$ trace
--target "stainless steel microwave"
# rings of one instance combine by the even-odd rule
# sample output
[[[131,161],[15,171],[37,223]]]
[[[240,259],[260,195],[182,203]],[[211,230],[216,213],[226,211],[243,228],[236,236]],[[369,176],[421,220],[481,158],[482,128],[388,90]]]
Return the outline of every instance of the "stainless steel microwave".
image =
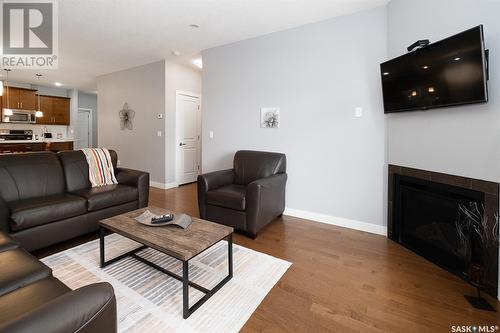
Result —
[[[36,120],[35,111],[23,110],[12,109],[12,114],[10,115],[6,114],[5,110],[2,110],[2,122],[18,123],[22,123],[35,124]]]

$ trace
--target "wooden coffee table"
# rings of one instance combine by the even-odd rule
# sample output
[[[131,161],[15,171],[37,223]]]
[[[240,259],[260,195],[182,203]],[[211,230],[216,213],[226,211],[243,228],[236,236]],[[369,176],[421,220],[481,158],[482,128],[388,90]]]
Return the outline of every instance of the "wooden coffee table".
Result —
[[[132,257],[182,282],[183,286],[183,317],[186,319],[232,278],[233,272],[232,239],[233,228],[193,217],[193,223],[186,229],[175,226],[152,227],[141,224],[134,219],[148,209],[155,214],[166,214],[172,211],[150,206],[106,219],[100,221],[100,266],[103,268],[126,257]],[[188,264],[189,260],[206,250],[223,239],[227,239],[228,245],[228,275],[212,289],[205,288],[189,280]],[[140,247],[109,260],[105,261],[105,228],[142,244]],[[141,257],[136,253],[149,247],[180,260],[183,264],[183,271],[182,276],[167,270]],[[192,306],[189,306],[189,285],[206,294]]]

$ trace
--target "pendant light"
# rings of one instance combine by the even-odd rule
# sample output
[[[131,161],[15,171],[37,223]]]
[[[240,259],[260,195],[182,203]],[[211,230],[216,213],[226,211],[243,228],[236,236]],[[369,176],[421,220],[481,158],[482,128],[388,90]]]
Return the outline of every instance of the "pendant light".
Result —
[[[44,117],[43,116],[43,112],[41,111],[40,104],[40,93],[38,90],[37,94],[38,98],[38,105],[37,109],[35,113],[35,117],[38,118]],[[40,77],[43,75],[38,73],[36,74],[38,83],[40,82]],[[39,88],[39,85],[38,86]]]
[[[12,109],[10,109],[9,96],[9,88],[8,81],[9,71],[10,73],[11,69],[4,69],[6,72],[6,88],[7,104],[7,108],[4,108],[3,111],[3,115],[6,116],[7,116],[7,118],[4,118],[4,121],[8,121],[9,118],[8,117],[14,115]]]

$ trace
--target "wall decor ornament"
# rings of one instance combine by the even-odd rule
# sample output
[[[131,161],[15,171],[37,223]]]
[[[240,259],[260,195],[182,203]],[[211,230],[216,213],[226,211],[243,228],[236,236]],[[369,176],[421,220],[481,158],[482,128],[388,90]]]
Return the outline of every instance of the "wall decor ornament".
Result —
[[[261,128],[279,128],[280,120],[280,108],[276,107],[271,107],[269,108],[261,108]]]
[[[125,130],[126,129],[132,130],[133,128],[133,124],[132,120],[134,119],[135,115],[135,111],[129,108],[128,103],[125,102],[122,110],[119,111],[120,124],[121,130]]]

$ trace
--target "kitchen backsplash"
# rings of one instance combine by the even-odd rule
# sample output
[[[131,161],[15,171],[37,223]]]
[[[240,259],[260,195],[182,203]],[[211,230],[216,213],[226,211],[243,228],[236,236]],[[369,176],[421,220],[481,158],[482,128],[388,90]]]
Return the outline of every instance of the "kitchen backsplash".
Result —
[[[46,125],[24,124],[4,123],[0,123],[0,129],[29,130],[33,130],[33,134],[37,134],[40,138],[45,128],[46,128],[48,132],[52,133],[55,139],[59,133],[62,134],[62,138],[73,138],[73,129],[71,126],[51,125]]]

